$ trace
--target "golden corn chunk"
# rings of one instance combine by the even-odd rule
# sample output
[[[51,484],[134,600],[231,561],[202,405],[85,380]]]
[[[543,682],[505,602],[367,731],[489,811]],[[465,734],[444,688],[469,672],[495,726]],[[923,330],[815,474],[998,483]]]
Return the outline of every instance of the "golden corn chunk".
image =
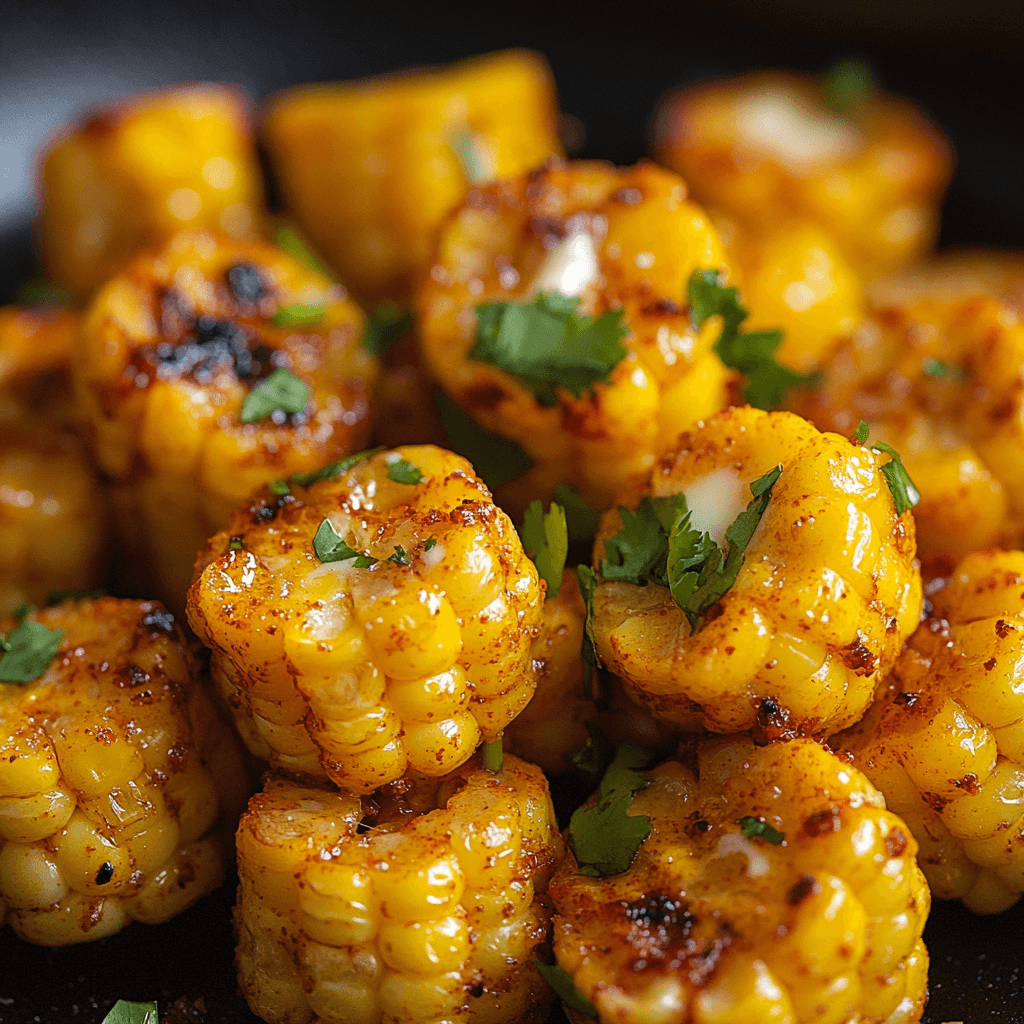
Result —
[[[530,962],[548,941],[551,914],[544,893],[563,849],[542,771],[506,754],[500,773],[482,770],[477,759],[438,779],[412,775],[366,799],[272,778],[242,818],[237,837],[240,884],[236,917],[239,985],[252,1010],[270,1024],[436,1024],[456,1020],[485,1024],[524,1024],[535,1021],[552,996]]]
[[[49,307],[35,308],[11,305],[0,307],[0,392],[12,387],[21,388],[45,374],[67,370],[69,366],[78,336],[79,314],[73,310]]]
[[[251,127],[250,99],[240,90],[216,84],[204,83],[130,96],[96,112],[58,138],[44,153],[42,164],[43,198],[40,235],[44,262],[51,280],[79,297],[86,297],[123,267],[141,248],[161,245],[182,229],[210,229],[238,239],[257,234],[265,207],[262,182]]]
[[[597,877],[582,874],[569,853],[550,884],[555,909],[554,948],[557,964],[570,974],[578,991],[595,1007],[602,1024],[852,1024],[909,1024],[920,1020],[926,997],[928,956],[921,937],[930,902],[926,881],[915,863],[916,842],[864,776],[809,739],[757,748],[747,739],[713,739],[643,774],[650,783],[637,793],[626,813],[649,818],[651,831],[626,873]]]
[[[655,126],[654,149],[657,159],[683,175],[700,201],[754,230],[772,230],[793,219],[814,221],[836,239],[853,265],[866,277],[911,262],[929,250],[937,233],[939,208],[953,169],[952,148],[939,129],[912,102],[883,94],[873,94],[844,115],[829,109],[822,82],[804,75],[775,71],[758,73],[670,94],[663,102]]]
[[[512,49],[449,66],[342,84],[301,86],[272,99],[263,124],[267,148],[287,209],[343,280],[365,301],[407,297],[417,277],[430,266],[442,221],[463,199],[471,186],[521,173],[560,151],[557,102],[550,70],[541,55]]]
[[[1016,902],[1024,891],[1024,698],[1019,679],[1024,647],[1024,553],[993,550],[968,555],[948,578],[930,585],[931,615],[915,632],[879,699],[862,722],[833,741],[853,752],[858,766],[884,792],[888,805],[906,820],[921,845],[920,863],[937,898],[959,899],[977,913],[998,913]]]
[[[731,587],[698,618],[696,632],[666,586],[600,578],[609,542],[623,527],[622,507],[637,509],[641,495],[631,495],[603,518],[595,549],[596,590],[593,625],[598,652],[605,665],[633,689],[655,716],[682,729],[693,728],[694,717],[714,733],[753,730],[759,738],[821,733],[858,721],[871,699],[876,683],[897,660],[903,641],[918,624],[922,600],[921,582],[915,561],[914,523],[908,511],[899,517],[881,468],[890,458],[835,434],[823,434],[795,415],[740,407],[723,412],[681,437],[678,452],[662,459],[645,492],[653,498],[685,494],[692,529],[708,533],[716,544],[729,549],[725,533],[751,500],[750,484],[781,465],[782,469]]]
[[[237,507],[267,481],[314,468],[364,447],[370,435],[370,405],[378,364],[361,344],[364,316],[342,289],[280,249],[261,242],[239,242],[204,232],[186,232],[175,237],[157,254],[140,256],[100,291],[86,313],[75,369],[76,389],[86,417],[87,430],[101,468],[113,483],[119,530],[136,578],[126,584],[141,592],[156,593],[174,610],[182,609],[196,554]],[[259,403],[255,422],[244,419],[271,376],[284,374],[301,393],[295,405]]]
[[[967,296],[943,295],[944,286],[936,280],[932,294],[922,295],[905,306],[879,308],[829,357],[818,389],[790,392],[790,406],[822,429],[853,433],[862,419],[871,427],[871,439],[888,442],[899,450],[922,499],[914,511],[921,560],[945,572],[966,553],[998,545],[1012,546],[1024,539],[1024,468],[1018,455],[1024,445],[1020,381],[1024,360],[1024,324],[1012,308],[998,299],[975,293]]]
[[[106,937],[133,920],[158,924],[178,914],[221,883],[229,856],[229,837],[248,793],[239,745],[204,693],[197,664],[172,617],[158,603],[105,599],[70,602],[29,614],[19,626],[13,618],[0,621],[0,631],[13,649],[0,657],[0,676],[9,676],[18,653],[17,630],[40,625],[57,633],[55,657],[36,666],[41,675],[30,683],[0,681],[0,902],[7,905],[7,921],[21,938],[40,945],[59,946]]]
[[[720,329],[715,318],[695,332],[687,305],[687,282],[696,269],[720,269],[728,276],[728,262],[715,230],[702,209],[688,200],[686,186],[678,176],[646,162],[624,170],[599,162],[551,162],[537,171],[473,192],[444,231],[436,263],[417,294],[418,320],[424,363],[451,399],[487,430],[520,444],[550,484],[571,483],[594,505],[605,508],[630,475],[649,472],[655,460],[689,426],[728,404],[734,376],[712,351]],[[477,340],[477,306],[486,303],[531,303],[539,292],[579,298],[577,312],[590,317],[621,310],[625,354],[609,372],[607,383],[599,380],[576,397],[561,385],[552,404],[545,404],[517,377],[491,363],[470,357]]]
[[[307,488],[292,480],[289,494],[269,494],[237,512],[201,555],[188,603],[190,624],[212,651],[212,672],[250,750],[279,770],[333,782],[348,792],[366,792],[402,777],[408,769],[436,777],[463,765],[482,740],[492,740],[529,703],[537,681],[531,648],[541,626],[541,592],[536,570],[524,553],[514,528],[463,458],[426,445],[370,454]],[[334,556],[321,540],[333,536]]]

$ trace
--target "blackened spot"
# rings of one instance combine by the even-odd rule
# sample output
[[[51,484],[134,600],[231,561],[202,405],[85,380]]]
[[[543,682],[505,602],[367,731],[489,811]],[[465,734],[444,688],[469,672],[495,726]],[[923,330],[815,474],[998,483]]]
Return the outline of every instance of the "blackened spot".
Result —
[[[480,998],[486,990],[484,985],[481,981],[472,985],[468,989],[469,995],[474,998]]]
[[[141,621],[143,626],[168,633],[173,632],[175,621],[173,614],[165,609],[158,607],[147,613]]]
[[[683,312],[682,306],[669,299],[660,299],[643,307],[642,312],[646,315],[656,316],[667,315],[677,315]]]
[[[995,625],[995,631],[997,636],[1001,639],[1006,637],[1013,630],[1013,626],[1012,626],[1004,620],[998,619]]]
[[[805,834],[811,837],[819,837],[830,833],[839,832],[842,824],[838,806],[834,806],[829,809],[817,812],[809,817],[805,822],[803,827]]]
[[[110,882],[113,877],[114,871],[113,865],[109,862],[104,862],[100,867],[95,877],[95,884],[100,886],[105,885]]]
[[[234,298],[239,304],[253,305],[269,291],[258,268],[248,263],[240,263],[230,267],[226,274],[229,287]]]
[[[128,665],[126,669],[115,677],[115,683],[120,687],[134,689],[147,684],[151,681],[151,676],[147,672],[137,665]]]
[[[249,508],[253,524],[258,525],[274,521],[282,508],[296,501],[295,496],[289,493],[284,495],[271,495],[258,498]]]
[[[632,903],[624,903],[625,917],[632,922],[657,925],[664,924],[676,926],[688,930],[695,920],[694,915],[683,908],[679,901],[663,895],[654,895]]]
[[[792,888],[789,893],[787,898],[790,905],[797,906],[801,903],[809,896],[821,891],[821,887],[817,881],[813,876],[804,874],[800,879]]]
[[[919,694],[904,692],[900,692],[894,699],[894,703],[899,706],[904,706],[911,708],[916,704],[919,698]]]
[[[699,832],[706,833],[711,830],[711,824],[705,820],[701,819],[695,822],[695,827]]]
[[[766,697],[761,701],[759,713],[767,719],[772,719],[776,717],[780,714],[780,707],[771,697]]]

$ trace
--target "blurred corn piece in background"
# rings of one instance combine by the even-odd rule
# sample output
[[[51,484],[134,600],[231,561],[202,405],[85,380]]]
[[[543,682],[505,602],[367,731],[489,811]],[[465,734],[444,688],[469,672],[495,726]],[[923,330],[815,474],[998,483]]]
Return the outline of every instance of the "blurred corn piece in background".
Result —
[[[719,328],[712,319],[696,331],[687,304],[687,282],[696,269],[717,269],[728,281],[729,265],[716,231],[701,207],[687,200],[686,186],[678,176],[647,162],[622,170],[604,162],[550,162],[538,170],[473,192],[444,230],[435,265],[417,295],[417,320],[424,364],[452,401],[487,430],[521,445],[547,484],[572,483],[593,506],[606,507],[629,476],[646,473],[683,430],[729,403],[735,376],[712,352]],[[623,356],[602,380],[574,395],[556,380],[546,381],[557,393],[552,401],[539,399],[529,383],[491,362],[470,357],[478,341],[478,305],[489,303],[532,304],[538,292],[579,299],[577,312],[590,318],[621,311]],[[539,495],[537,483],[526,479],[520,505]]]
[[[813,1021],[910,1024],[919,1020],[926,1000],[928,956],[921,938],[930,903],[927,885],[914,859],[917,846],[906,827],[861,774],[809,739],[756,747],[747,738],[714,739],[644,773],[646,783],[626,811],[629,821],[645,815],[651,827],[627,872],[597,878],[580,871],[570,852],[550,883],[555,910],[554,945],[556,959],[605,1024],[754,1024],[809,1024]]]
[[[80,314],[74,310],[52,306],[33,307],[22,305],[0,306],[0,394],[17,387],[21,397],[25,399],[25,390],[33,381],[50,374],[67,372],[77,343],[80,320]]]
[[[261,230],[264,213],[263,185],[253,137],[251,99],[238,87],[204,83],[128,96],[94,112],[49,145],[42,158],[42,207],[39,233],[44,266],[55,284],[84,299],[144,248],[160,246],[181,229],[209,229],[238,239],[254,236]]]
[[[544,57],[525,50],[508,50],[437,69],[427,69],[347,83],[301,86],[271,99],[263,126],[268,152],[287,209],[344,282],[365,302],[407,298],[418,276],[429,268],[443,219],[460,204],[471,186],[525,172],[561,149],[558,133],[558,110],[553,79]]]
[[[87,310],[75,366],[75,382],[87,433],[101,468],[114,485],[116,516],[132,591],[159,596],[176,613],[182,612],[196,554],[242,502],[269,480],[311,470],[366,446],[370,432],[371,402],[377,374],[377,362],[361,344],[365,316],[341,288],[282,250],[263,242],[241,242],[204,232],[179,233],[159,253],[141,255],[101,289]],[[304,406],[288,414],[265,407],[259,421],[243,422],[243,412],[254,395],[276,371],[286,371],[306,394]]]
[[[6,906],[6,920],[21,938],[40,945],[58,946],[99,939],[117,932],[133,919],[147,923],[165,922],[220,884],[230,861],[230,836],[248,794],[240,746],[205,694],[196,662],[171,616],[158,603],[107,599],[71,601],[27,615],[20,625],[11,617],[0,622],[0,633],[13,643],[17,629],[56,631],[55,655],[30,683],[0,682],[0,907]],[[6,660],[15,657],[17,646],[0,657],[0,670],[8,679]]]
[[[550,875],[563,853],[545,778],[540,770],[506,754],[501,772],[482,771],[477,759],[440,778],[409,777],[362,799],[274,778],[252,799],[239,827],[237,841],[240,884],[236,915],[239,985],[252,1010],[270,1024],[433,1024],[455,1020],[484,1024],[533,1024],[553,997],[531,963],[549,942],[550,910],[545,895]]]
[[[888,806],[905,819],[921,846],[919,861],[937,898],[959,899],[977,913],[1001,913],[1024,894],[1024,697],[1018,680],[1024,651],[1024,553],[993,550],[968,555],[948,578],[930,585],[931,614],[916,631],[877,701],[860,724],[831,741],[854,752],[856,765],[882,790]]]
[[[197,634],[212,650],[212,674],[250,750],[277,770],[336,784],[348,792],[365,793],[414,771],[436,777],[468,761],[481,740],[493,741],[530,700],[537,683],[532,648],[541,626],[540,582],[512,524],[463,458],[430,445],[365,454],[306,486],[292,479],[285,494],[267,492],[250,507],[240,508],[202,554],[188,601],[189,621]]]
[[[752,230],[771,231],[787,220],[810,220],[831,234],[858,272],[867,277],[912,262],[930,249],[938,231],[939,207],[953,171],[953,150],[939,129],[913,103],[869,88],[843,90],[841,80],[815,78],[794,72],[768,71],[677,91],[664,97],[656,119],[653,142],[656,159],[682,174],[697,199]]]

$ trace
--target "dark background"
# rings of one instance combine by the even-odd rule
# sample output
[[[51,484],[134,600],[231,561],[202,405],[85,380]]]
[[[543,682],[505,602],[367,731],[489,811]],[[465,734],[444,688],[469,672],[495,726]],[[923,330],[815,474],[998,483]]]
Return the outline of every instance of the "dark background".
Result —
[[[32,268],[31,236],[37,153],[47,137],[88,105],[137,89],[182,80],[211,79],[241,83],[258,99],[292,83],[353,77],[424,63],[442,62],[506,46],[526,45],[545,52],[555,71],[563,109],[581,119],[587,134],[583,155],[630,163],[645,153],[649,117],[659,96],[674,85],[755,67],[782,66],[819,70],[848,55],[868,58],[885,86],[920,100],[945,127],[957,148],[960,164],[944,210],[942,242],[1024,248],[1024,2],[1017,0],[709,0],[703,3],[628,1],[613,8],[574,4],[393,2],[317,4],[309,0],[210,2],[15,3],[0,0],[0,301],[8,301]],[[224,890],[161,929],[136,926],[106,942],[60,951],[32,949],[0,928],[0,1023],[99,1022],[115,998],[204,999],[209,1024],[254,1021],[234,993],[229,922],[230,890]],[[1024,906],[996,919],[978,919],[954,905],[936,908],[925,936],[932,953],[932,1002],[925,1021],[1024,1024]]]

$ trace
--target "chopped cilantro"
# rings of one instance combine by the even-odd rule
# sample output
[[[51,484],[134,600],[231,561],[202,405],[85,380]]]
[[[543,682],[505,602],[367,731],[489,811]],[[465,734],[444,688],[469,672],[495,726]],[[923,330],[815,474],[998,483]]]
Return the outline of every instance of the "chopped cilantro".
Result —
[[[598,1011],[577,989],[571,976],[560,966],[547,964],[535,958],[531,960],[540,975],[567,1007],[594,1020],[598,1020]]]
[[[395,482],[407,485],[417,485],[423,481],[423,475],[419,468],[403,459],[398,459],[389,463],[388,478]]]
[[[870,65],[863,61],[855,59],[848,59],[836,63],[826,74],[823,84],[824,101],[831,111],[841,116],[848,117],[856,113],[861,106],[877,92],[878,88],[876,80]]]
[[[243,423],[250,424],[262,420],[276,412],[294,414],[303,412],[309,400],[309,389],[304,383],[287,370],[278,368],[252,389],[246,399],[239,416]]]
[[[19,625],[5,637],[0,636],[0,682],[26,684],[39,678],[46,670],[57,653],[64,635],[61,630],[50,630],[40,623],[25,617],[29,608],[20,617]]]
[[[503,739],[501,733],[494,741],[485,741],[482,745],[482,766],[487,770],[493,772],[501,772],[503,761]]]
[[[593,698],[593,678],[600,665],[600,661],[593,628],[594,607],[596,594],[597,578],[593,569],[586,565],[578,565],[577,570],[577,578],[580,593],[585,605],[586,613],[582,655],[584,667],[584,694],[589,698]]]
[[[469,184],[474,185],[485,184],[492,176],[487,165],[486,155],[483,150],[478,135],[467,128],[453,135],[450,142],[451,148],[459,162]]]
[[[275,233],[276,244],[311,269],[330,280],[335,280],[333,274],[312,248],[303,235],[295,227],[288,225],[282,225]]]
[[[685,496],[679,495],[657,498],[644,497],[634,511],[621,506],[619,510],[622,527],[616,534],[605,542],[605,558],[600,568],[603,579],[623,581],[641,585],[654,582],[667,587],[668,533],[681,511],[685,511]]]
[[[366,349],[378,357],[384,356],[401,336],[412,328],[415,319],[410,308],[395,303],[383,303],[366,322],[363,337],[363,344]]]
[[[598,530],[600,519],[600,512],[591,507],[573,486],[561,485],[555,491],[555,500],[564,508],[569,538],[573,541],[591,541]]]
[[[290,478],[291,482],[303,487],[310,487],[316,482],[346,473],[354,466],[380,451],[379,447],[361,452],[329,464],[314,472],[303,474],[295,474]]]
[[[423,543],[423,548],[424,552],[428,551],[435,547],[437,543],[437,537],[430,537]]]
[[[639,772],[651,763],[652,754],[636,744],[628,741],[621,745],[598,786],[596,803],[578,808],[572,816],[569,828],[569,843],[582,874],[596,876],[622,873],[629,868],[640,846],[651,833],[651,825],[648,816],[627,814],[636,792],[646,787],[650,781]]]
[[[360,569],[368,568],[375,564],[378,559],[361,553],[349,546],[337,532],[330,520],[324,519],[320,525],[314,538],[313,545],[316,554],[321,563],[330,563],[355,559],[354,566]]]
[[[880,470],[887,484],[893,499],[897,516],[902,516],[904,512],[915,507],[920,502],[920,494],[909,475],[897,450],[892,446],[884,442],[878,442],[870,446],[873,451],[890,455],[890,460],[881,466]],[[867,440],[869,431],[868,424],[861,420],[853,440],[863,445]]]
[[[316,326],[322,321],[327,308],[325,304],[305,304],[297,303],[279,307],[271,319],[273,326],[286,328],[295,327]]]
[[[409,565],[410,563],[407,553],[403,546],[399,545],[395,545],[394,552],[387,560],[389,562],[400,565]]]
[[[274,495],[281,497],[292,494],[290,488],[286,481],[280,479],[276,479],[271,481],[268,486]]]
[[[927,356],[922,362],[921,367],[925,375],[935,378],[946,377],[955,382],[961,383],[966,379],[966,375],[961,367]]]
[[[868,424],[862,420],[859,424],[856,432],[854,436],[855,441],[860,444],[864,444],[868,437],[870,429]]]
[[[444,394],[438,391],[435,396],[443,422],[448,448],[469,460],[475,471],[488,487],[493,490],[526,472],[532,465],[530,458],[520,446],[512,441],[486,431]]]
[[[155,1001],[142,1003],[123,1000],[118,1000],[104,1018],[103,1024],[158,1024],[158,1007]]]
[[[527,554],[533,561],[541,578],[547,582],[546,599],[553,599],[559,592],[562,574],[568,554],[569,541],[564,509],[554,502],[545,514],[540,500],[534,500],[526,511],[521,531],[522,543]]]
[[[244,543],[241,537],[232,537],[229,541],[229,551],[239,551],[244,550]]]
[[[628,333],[622,322],[623,310],[608,311],[595,318],[577,314],[578,298],[552,294],[538,294],[532,302],[484,302],[476,307],[478,320],[476,342],[468,358],[493,364],[512,375],[544,405],[557,405],[559,387],[578,398],[590,391],[597,382],[608,380],[613,370],[627,353],[620,340]]]
[[[739,370],[748,378],[743,395],[750,404],[766,410],[779,405],[790,387],[812,383],[817,377],[795,372],[779,364],[774,355],[782,340],[782,332],[777,330],[744,332],[739,327],[749,314],[740,302],[738,289],[724,285],[719,270],[694,271],[687,283],[687,296],[693,324],[699,330],[711,316],[720,315],[723,321],[722,331],[715,345],[715,351],[725,365]]]
[[[757,838],[762,838],[766,841],[775,845],[779,845],[784,841],[785,835],[766,823],[763,819],[751,816],[745,816],[736,822],[741,827],[744,838],[748,839]]]

